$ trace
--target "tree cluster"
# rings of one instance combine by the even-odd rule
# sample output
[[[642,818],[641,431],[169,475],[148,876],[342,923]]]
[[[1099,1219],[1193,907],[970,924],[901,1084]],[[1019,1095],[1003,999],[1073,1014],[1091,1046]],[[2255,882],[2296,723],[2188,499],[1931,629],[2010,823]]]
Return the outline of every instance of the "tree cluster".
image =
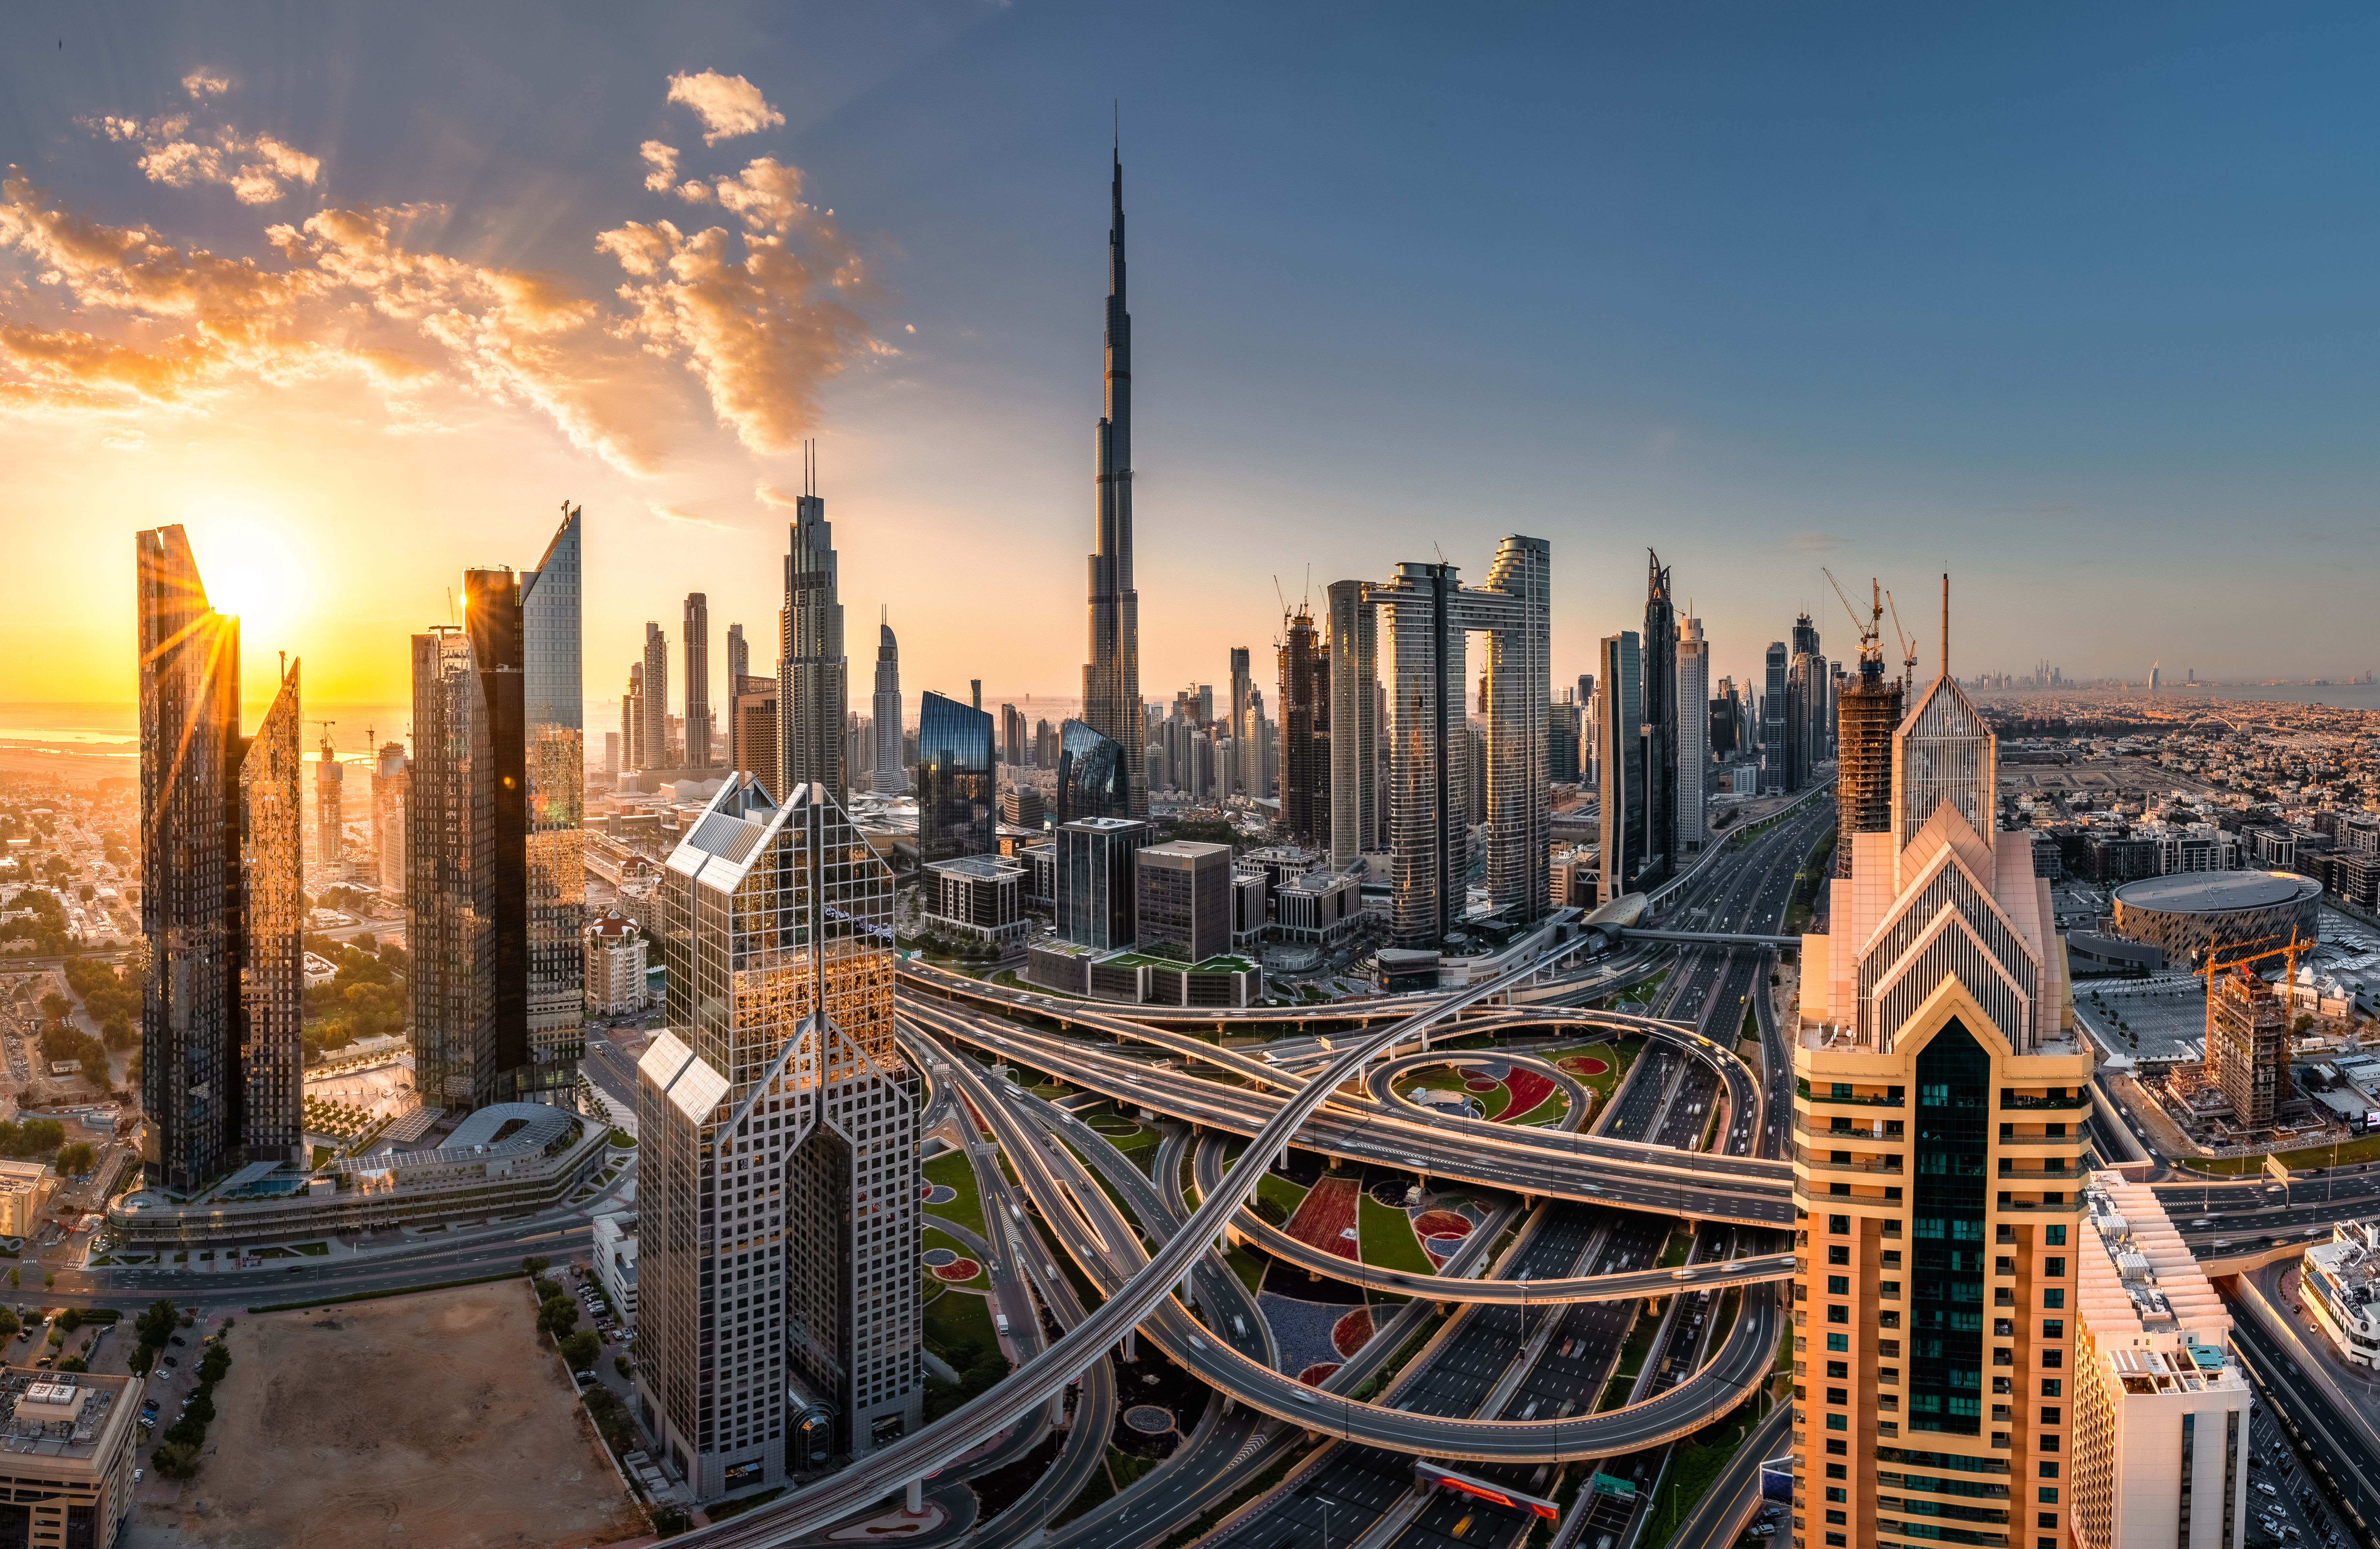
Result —
[[[310,1058],[361,1039],[401,1031],[407,1024],[407,998],[403,976],[407,962],[404,948],[395,944],[379,945],[368,933],[345,945],[313,933],[305,938],[308,949],[334,964],[335,974],[329,982],[310,987],[305,993],[306,1025],[302,1036]]]

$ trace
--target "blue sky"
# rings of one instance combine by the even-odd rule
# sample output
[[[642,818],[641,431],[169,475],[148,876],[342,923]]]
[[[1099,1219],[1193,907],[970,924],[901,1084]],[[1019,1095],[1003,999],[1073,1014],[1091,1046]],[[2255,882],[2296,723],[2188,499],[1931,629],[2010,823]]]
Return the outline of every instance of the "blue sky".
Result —
[[[35,207],[282,272],[339,276],[268,311],[284,350],[210,355],[205,377],[115,392],[54,349],[0,348],[0,454],[18,472],[0,528],[20,555],[75,579],[0,626],[0,700],[128,694],[129,529],[180,518],[225,569],[273,550],[291,603],[269,628],[363,697],[402,677],[402,632],[443,616],[443,589],[465,563],[533,563],[565,494],[589,513],[590,689],[613,693],[650,616],[674,629],[681,593],[707,589],[713,621],[771,636],[783,516],[754,491],[798,483],[794,439],[817,436],[857,657],[880,602],[903,632],[908,687],[1071,693],[1080,669],[1111,104],[1121,103],[1132,263],[1144,694],[1223,677],[1225,649],[1273,638],[1276,594],[1442,552],[1475,577],[1512,531],[1554,545],[1557,682],[1590,666],[1596,637],[1636,622],[1649,543],[1704,616],[1720,673],[1743,673],[1805,606],[1839,653],[1851,634],[1817,568],[1885,579],[1929,641],[1936,573],[1954,572],[1958,666],[2334,676],[2380,667],[2374,581],[2373,20],[2362,11],[2020,7],[1961,16],[1889,6],[1420,9],[1063,6],[1021,2],[862,7],[19,7],[0,67],[0,139],[30,193],[0,236],[0,325],[152,351],[188,320],[160,299],[131,307],[24,236]],[[765,157],[815,210],[773,229],[851,282],[774,295],[814,335],[745,384],[702,371],[699,329],[662,293],[602,234],[719,226],[731,255],[769,238],[761,216],[646,188],[648,140],[674,149],[674,177],[718,185]],[[326,209],[379,217],[444,291],[404,309],[351,238],[306,224]],[[706,72],[742,79],[777,122],[723,135],[670,86]],[[88,632],[91,669],[30,665],[16,638]],[[552,300],[551,331],[519,311],[488,342],[507,284]],[[219,180],[160,153],[176,143],[218,152]],[[254,156],[278,182],[236,182]]]

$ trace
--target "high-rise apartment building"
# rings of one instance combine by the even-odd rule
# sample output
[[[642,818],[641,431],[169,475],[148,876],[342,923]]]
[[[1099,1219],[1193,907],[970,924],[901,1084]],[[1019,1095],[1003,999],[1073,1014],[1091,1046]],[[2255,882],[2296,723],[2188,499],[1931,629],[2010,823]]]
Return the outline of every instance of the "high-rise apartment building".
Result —
[[[1330,680],[1332,738],[1330,754],[1330,855],[1333,869],[1345,870],[1363,854],[1383,848],[1378,748],[1377,616],[1359,580],[1331,582],[1327,592],[1329,651],[1334,668]],[[1252,701],[1246,741],[1252,752],[1244,756],[1259,772],[1252,794],[1261,791],[1261,709]]]
[[[1648,549],[1647,597],[1642,639],[1640,708],[1645,730],[1644,774],[1646,846],[1639,884],[1668,876],[1677,852],[1681,714],[1678,694],[1678,627],[1669,571]]]
[[[924,1384],[917,1213],[918,1079],[895,1041],[892,875],[827,791],[797,784],[782,805],[754,779],[737,776],[722,787],[664,869],[656,905],[667,970],[667,1023],[638,1065],[640,1190],[638,1395],[642,1416],[699,1499],[772,1483],[843,1454],[864,1457],[922,1424]],[[698,988],[734,983],[733,995]]]
[[[1487,749],[1485,807],[1487,882],[1491,901],[1512,921],[1535,921],[1549,909],[1549,809],[1544,738],[1549,699],[1549,546],[1544,540],[1515,536],[1503,539],[1483,589],[1463,588],[1453,565],[1405,562],[1395,579],[1364,590],[1378,616],[1380,655],[1389,665],[1390,769],[1388,815],[1391,860],[1391,931],[1399,944],[1419,945],[1440,942],[1462,915],[1469,870],[1463,807],[1466,634],[1476,631],[1489,636],[1482,709]]]
[[[1300,845],[1321,846],[1330,843],[1330,665],[1327,641],[1304,603],[1285,619],[1284,638],[1277,653],[1282,723],[1282,771],[1280,825],[1282,831]]]
[[[1233,647],[1229,650],[1230,684],[1229,733],[1234,746],[1227,786],[1227,794],[1255,796],[1257,783],[1245,766],[1251,742],[1245,732],[1250,694],[1253,688],[1248,647]]]
[[[2252,1485],[2249,1385],[2229,1346],[2233,1319],[2149,1187],[2107,1171],[2090,1174],[2072,1257],[2076,1262],[2071,1457],[2064,1483],[2032,1479],[2011,1491],[2011,1507],[2034,1513],[2033,1533],[2065,1507],[2076,1548],[2244,1549]]]
[[[1045,717],[1036,720],[1033,737],[1033,763],[1038,768],[1056,770],[1060,754],[1059,733]]]
[[[920,865],[968,856],[991,854],[996,851],[997,787],[991,716],[980,710],[930,691],[921,697],[917,766],[918,853]]]
[[[821,784],[840,803],[847,796],[849,778],[842,753],[847,716],[848,667],[839,592],[839,562],[822,497],[815,492],[814,485],[796,499],[784,567],[784,604],[781,612],[778,708],[781,725],[776,766],[782,787],[770,787],[780,797],[797,784]],[[897,736],[900,718],[897,663],[889,625],[883,631],[877,675],[878,725],[892,724]],[[894,757],[877,760],[879,780],[888,762],[897,777],[903,765],[896,746]],[[889,718],[882,710],[888,671],[893,709]]]
[[[417,1085],[426,1102],[455,1109],[520,1100],[573,1106],[584,1022],[583,702],[580,683],[580,515],[569,508],[536,569],[468,569],[463,576],[466,624],[412,637],[414,762],[407,794],[409,983]]]
[[[749,647],[742,625],[738,623],[730,623],[726,635],[727,682],[732,688],[749,674]],[[732,726],[728,732],[731,738],[734,735]]]
[[[1797,1549],[1830,1549],[1935,1541],[1949,1504],[1971,1532],[2040,1549],[2064,1549],[2072,1522],[2075,1290],[2092,1054],[2075,1031],[2047,880],[2034,876],[2029,834],[1995,832],[1993,739],[1946,667],[1894,735],[1894,828],[1851,835],[1852,873],[1833,881],[1829,934],[1805,938],[1795,1071],[1794,1494],[1792,1536]]]
[[[650,752],[648,744],[649,724],[644,709],[643,664],[631,664],[622,700],[622,728],[620,734],[625,768],[640,771],[656,766],[649,762]]]
[[[712,726],[710,687],[707,593],[692,592],[684,601],[681,640],[685,672],[685,766],[698,770],[710,767]]]
[[[1598,774],[1600,901],[1608,903],[1641,887],[1646,856],[1645,742],[1640,696],[1642,678],[1639,638],[1631,630],[1602,639],[1598,656],[1601,682],[1597,697],[1597,738],[1596,761]]]
[[[1708,818],[1705,799],[1710,757],[1706,747],[1709,651],[1699,618],[1685,617],[1677,624],[1675,682],[1672,705],[1677,731],[1674,781],[1672,855],[1681,857],[1700,852],[1708,836]]]
[[[1026,767],[1031,765],[1033,750],[1026,732],[1024,717],[1013,702],[1001,705],[999,751],[1001,762],[1014,767]]]
[[[643,717],[641,750],[645,761],[638,767],[654,770],[674,768],[668,691],[668,640],[657,621],[648,621],[644,652],[640,706]]]
[[[409,763],[403,742],[392,741],[382,744],[376,758],[372,776],[372,832],[374,836],[377,871],[375,882],[385,901],[401,903],[405,896],[406,847],[404,823],[406,794],[409,780]]]
[[[1581,707],[1566,688],[1563,698],[1553,702],[1549,708],[1547,752],[1548,779],[1553,783],[1575,785],[1580,781]]]
[[[903,794],[908,789],[902,725],[902,693],[900,685],[897,640],[889,625],[889,608],[880,622],[879,655],[876,662],[872,702],[873,734],[873,767],[870,788],[881,794]]]
[[[1771,641],[1766,650],[1764,691],[1759,708],[1760,747],[1763,769],[1762,791],[1769,796],[1787,792],[1788,685],[1790,659],[1785,642]]]
[[[1083,673],[1082,721],[1122,749],[1146,747],[1137,667],[1137,599],[1133,568],[1131,317],[1126,306],[1126,269],[1120,156],[1113,169],[1110,244],[1110,289],[1105,307],[1104,411],[1095,432],[1095,541],[1089,559],[1088,658]],[[1126,761],[1131,816],[1146,817],[1148,795],[1140,771]]]
[[[771,793],[784,788],[779,772],[782,680],[774,677],[746,676],[734,680],[730,709],[730,737],[735,749],[734,767],[754,775]]]
[[[188,1196],[247,1161],[304,1159],[300,1109],[304,820],[298,663],[291,663],[254,738],[240,736],[240,622],[212,610],[183,528],[172,526],[136,533],[136,619],[140,649],[142,930],[141,1102],[155,1136],[144,1170],[151,1186]]]

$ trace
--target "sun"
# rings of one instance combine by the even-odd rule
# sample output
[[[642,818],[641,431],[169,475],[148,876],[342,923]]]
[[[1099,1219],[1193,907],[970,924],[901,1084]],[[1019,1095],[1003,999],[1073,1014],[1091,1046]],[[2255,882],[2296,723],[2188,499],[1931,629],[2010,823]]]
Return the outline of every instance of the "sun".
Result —
[[[249,651],[290,648],[289,631],[310,610],[301,547],[286,526],[261,515],[227,514],[192,518],[185,523],[210,603],[218,613],[239,615],[243,647]]]

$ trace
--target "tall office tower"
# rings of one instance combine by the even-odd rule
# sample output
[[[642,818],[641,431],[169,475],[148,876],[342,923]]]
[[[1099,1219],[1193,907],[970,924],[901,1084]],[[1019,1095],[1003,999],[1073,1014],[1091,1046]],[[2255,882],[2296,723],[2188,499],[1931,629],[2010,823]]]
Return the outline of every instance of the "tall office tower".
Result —
[[[1229,845],[1186,841],[1173,841],[1139,847],[1135,855],[1135,921],[1141,950],[1195,965],[1230,950],[1232,935],[1232,848]]]
[[[1828,662],[1828,709],[1822,720],[1821,732],[1825,746],[1825,758],[1840,759],[1840,733],[1841,699],[1848,687],[1845,664],[1840,658]]]
[[[904,794],[908,788],[902,725],[902,696],[899,675],[897,640],[889,625],[889,606],[880,625],[880,646],[875,670],[872,713],[874,726],[874,764],[870,788],[880,794]]]
[[[607,778],[615,779],[623,768],[623,747],[621,732],[608,731],[604,734],[604,759],[603,773]]]
[[[1117,815],[1084,817],[1057,824],[1055,867],[1055,922],[1062,940],[1104,950],[1125,946],[1136,940],[1136,874],[1134,855],[1155,839],[1148,823]]]
[[[144,1169],[150,1185],[187,1196],[248,1160],[296,1158],[282,1138],[297,1136],[302,992],[303,835],[298,665],[291,664],[253,740],[238,732],[240,623],[212,609],[183,528],[173,526],[136,533],[136,609],[140,648],[142,896],[142,1103],[155,1133]]]
[[[817,1469],[839,1452],[864,1457],[922,1424],[924,1383],[917,1235],[918,1079],[895,1042],[892,876],[829,793],[797,784],[783,806],[751,778],[727,781],[664,868],[657,909],[667,971],[666,1024],[638,1063],[637,1097],[643,1172],[638,1388],[643,1413],[700,1500],[783,1480],[788,1469]]]
[[[403,742],[390,741],[382,746],[373,771],[372,827],[375,839],[378,869],[375,882],[385,900],[401,903],[405,897],[406,853],[404,814],[409,780],[409,763]],[[608,740],[617,743],[615,734]]]
[[[872,717],[856,712],[847,712],[844,742],[846,776],[856,781],[865,775],[868,783],[867,788],[872,789],[874,767],[874,726]]]
[[[536,569],[464,571],[465,625],[412,637],[414,765],[407,799],[409,991],[418,1087],[426,1101],[452,1109],[522,1101],[573,1106],[583,1035],[584,893],[579,512],[568,509]]]
[[[1377,665],[1377,616],[1359,580],[1341,580],[1327,588],[1329,653],[1334,667],[1330,681],[1332,738],[1330,746],[1330,860],[1334,870],[1344,870],[1365,852],[1380,848],[1380,802],[1378,778]],[[1251,795],[1261,790],[1261,739],[1252,725],[1243,738],[1250,751],[1243,758],[1257,769]]]
[[[1083,673],[1082,720],[1121,748],[1142,748],[1149,741],[1143,726],[1137,666],[1137,597],[1134,583],[1131,481],[1131,321],[1126,306],[1126,273],[1120,156],[1114,165],[1110,255],[1111,287],[1105,310],[1104,413],[1095,431],[1095,543],[1089,558],[1088,655]],[[1138,769],[1127,769],[1132,783],[1130,816],[1147,816],[1148,794]]]
[[[708,612],[706,593],[693,592],[685,598],[681,640],[683,649],[685,678],[685,727],[686,766],[695,769],[710,768],[712,725],[710,694]]]
[[[990,854],[996,851],[997,788],[991,717],[978,709],[930,691],[922,695],[919,725],[917,773],[918,848],[919,865],[967,856]]]
[[[970,679],[970,707],[979,713],[982,709],[981,679]]]
[[[1796,1240],[1792,1350],[1807,1383],[1794,1410],[1795,1512],[1810,1528],[1864,1545],[1909,1537],[1903,1517],[1934,1526],[1942,1500],[1972,1500],[1975,1531],[2062,1546],[2074,1502],[2059,1471],[2075,1467],[2068,1384],[2080,1380],[2071,1336],[2083,1140],[2094,1055],[2075,1031],[2047,880],[2034,875],[2029,834],[1994,832],[1995,747],[1947,663],[1894,734],[1893,831],[1851,835],[1852,874],[1833,881],[1828,935],[1806,937],[1799,1025],[1793,1037]]]
[[[1791,654],[1817,654],[1820,648],[1819,636],[1812,617],[1805,611],[1798,614],[1790,634]]]
[[[1036,721],[1033,738],[1033,764],[1038,768],[1056,770],[1060,752],[1059,732],[1044,718]]]
[[[657,621],[648,621],[644,652],[641,706],[644,718],[643,754],[650,762],[639,766],[648,769],[672,769],[671,717],[668,711],[668,648],[666,637]]]
[[[1707,703],[1707,721],[1710,756],[1715,761],[1725,761],[1737,751],[1736,728],[1738,711],[1735,688],[1731,678],[1722,677]]]
[[[1665,877],[1673,866],[1680,817],[1677,811],[1681,720],[1678,692],[1678,628],[1669,571],[1648,549],[1647,597],[1641,647],[1643,677],[1640,702],[1645,731],[1644,790],[1646,844],[1642,880],[1648,882]]]
[[[730,623],[726,636],[727,667],[727,681],[731,688],[749,674],[749,647],[741,624]],[[731,727],[730,736],[734,735]]]
[[[1488,750],[1484,731],[1476,723],[1467,723],[1463,729],[1465,757],[1462,766],[1463,783],[1457,800],[1466,823],[1475,827],[1487,822],[1486,797],[1488,783]]]
[[[1699,852],[1709,836],[1705,795],[1710,760],[1706,747],[1709,651],[1699,618],[1685,617],[1677,626],[1674,703],[1677,732],[1671,855],[1680,856]]]
[[[1024,717],[1014,703],[1002,703],[1000,717],[1001,731],[1000,747],[1002,761],[1014,767],[1028,767],[1032,764],[1033,748],[1026,736]]]
[[[1330,663],[1325,640],[1305,603],[1286,619],[1283,641],[1277,653],[1282,721],[1282,774],[1280,825],[1300,846],[1328,846],[1331,841]]]
[[[1564,689],[1565,698],[1549,705],[1547,750],[1548,776],[1550,783],[1576,785],[1580,778],[1579,756],[1581,707],[1571,695],[1573,690]]]
[[[1083,722],[1070,718],[1064,722],[1054,763],[1057,772],[1055,822],[1061,825],[1082,819],[1123,819],[1129,816],[1131,759],[1123,749],[1097,733]]]
[[[1600,775],[1596,762],[1596,750],[1598,738],[1599,702],[1597,692],[1597,679],[1596,674],[1580,674],[1577,679],[1575,702],[1579,707],[1579,745],[1577,757],[1580,783],[1592,786],[1599,783]]]
[[[1640,889],[1646,850],[1645,738],[1639,695],[1642,677],[1638,636],[1633,631],[1623,631],[1600,641],[1597,766],[1598,771],[1600,861],[1599,901],[1606,903]]]
[[[1761,733],[1760,746],[1763,767],[1762,787],[1764,794],[1782,794],[1786,790],[1788,683],[1790,662],[1785,642],[1771,641],[1766,651],[1764,692],[1759,710]]]
[[[779,768],[782,688],[779,678],[747,676],[735,680],[730,706],[730,736],[738,751],[735,767],[759,779],[764,788],[773,792],[785,788]]]
[[[2230,1549],[2247,1543],[2251,1472],[2251,1389],[2229,1345],[2234,1320],[2149,1186],[2103,1170],[2091,1175],[2077,1247],[2073,1448],[2065,1496],[2077,1549],[2123,1549],[2130,1544],[2196,1549]],[[2309,1260],[2302,1278],[2311,1294],[2322,1275]]]
[[[1900,677],[1885,676],[1881,647],[1874,640],[1864,640],[1857,676],[1844,689],[1838,705],[1838,829],[1835,876],[1851,876],[1854,834],[1889,832],[1892,827],[1892,739],[1901,717],[1902,690]]]
[[[1818,703],[1824,692],[1815,664],[1819,660],[1806,653],[1794,654],[1787,676],[1784,792],[1798,792],[1809,784],[1812,774],[1812,752]]]
[[[796,500],[784,567],[784,604],[780,616],[779,713],[781,722],[777,770],[783,786],[771,789],[780,798],[796,785],[820,784],[841,803],[848,793],[848,778],[842,754],[847,711],[848,667],[839,592],[839,562],[822,497],[815,492],[815,471],[808,474],[812,485]],[[889,626],[883,629],[877,674],[876,717],[880,729],[890,724],[897,737],[900,723],[897,659]],[[880,782],[889,764],[897,783],[903,765],[896,740],[893,757],[877,759],[877,778]],[[882,706],[889,682],[892,709],[888,716]]]
[[[319,744],[319,759],[314,769],[315,806],[314,860],[327,868],[338,866],[344,860],[343,768],[337,761],[333,742],[325,728]],[[342,873],[335,872],[329,873],[335,878]]]
[[[625,767],[640,771],[652,767],[647,740],[650,725],[644,710],[643,677],[644,669],[641,662],[631,665],[622,701],[622,740]]]
[[[1254,795],[1254,785],[1245,765],[1249,741],[1245,734],[1246,717],[1250,691],[1253,686],[1248,648],[1235,647],[1229,650],[1230,682],[1229,735],[1233,741],[1232,756],[1225,787],[1227,794]]]
[[[1467,843],[1457,801],[1463,781],[1466,633],[1488,634],[1484,716],[1487,740],[1486,860],[1488,895],[1509,920],[1524,922],[1542,917],[1549,906],[1549,808],[1545,769],[1545,735],[1549,695],[1549,545],[1543,540],[1514,536],[1502,540],[1484,589],[1463,589],[1451,564],[1404,562],[1394,579],[1365,589],[1378,616],[1381,656],[1390,665],[1389,828],[1391,860],[1391,931],[1399,945],[1423,945],[1439,943],[1463,913],[1468,869]]]

